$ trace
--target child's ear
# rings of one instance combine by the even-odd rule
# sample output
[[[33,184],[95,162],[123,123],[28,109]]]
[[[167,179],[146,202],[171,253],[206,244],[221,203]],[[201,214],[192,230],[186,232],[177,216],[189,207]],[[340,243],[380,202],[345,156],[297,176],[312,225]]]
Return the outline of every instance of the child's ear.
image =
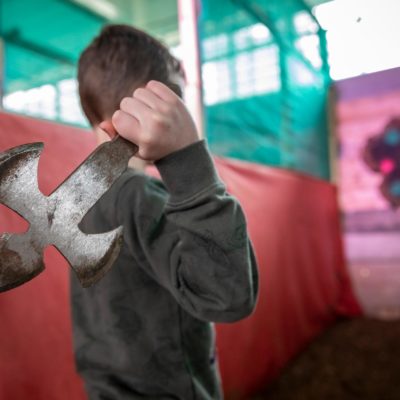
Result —
[[[104,120],[106,121],[102,121],[97,127],[104,131],[109,135],[110,139],[114,138],[117,134],[118,134],[110,120]]]
[[[94,131],[96,138],[97,144],[99,145],[110,140],[118,134],[110,121],[103,121],[98,125],[94,126]]]

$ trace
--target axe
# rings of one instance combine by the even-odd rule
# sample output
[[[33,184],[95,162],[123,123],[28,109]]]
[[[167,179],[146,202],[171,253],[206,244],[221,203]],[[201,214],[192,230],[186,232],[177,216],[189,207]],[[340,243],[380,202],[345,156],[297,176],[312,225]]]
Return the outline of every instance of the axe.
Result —
[[[43,251],[46,246],[54,245],[72,267],[83,287],[87,287],[96,282],[110,269],[119,253],[122,243],[122,226],[106,233],[96,234],[85,234],[77,226],[87,212],[125,170],[129,160],[138,150],[137,146],[117,135],[113,140],[102,144],[67,178],[48,196],[43,196],[38,187],[37,175],[39,158],[43,148],[43,143],[31,143],[12,148],[0,154],[0,202],[12,209],[28,221],[30,225],[28,231],[22,234],[0,233],[0,292],[14,288],[30,280],[44,270]]]

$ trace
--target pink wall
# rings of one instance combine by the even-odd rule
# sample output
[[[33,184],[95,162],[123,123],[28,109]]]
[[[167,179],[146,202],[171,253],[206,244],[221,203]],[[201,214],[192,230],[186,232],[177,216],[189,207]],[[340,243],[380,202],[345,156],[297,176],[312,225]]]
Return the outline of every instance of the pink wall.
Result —
[[[372,172],[360,158],[360,154],[368,138],[381,132],[389,121],[396,116],[400,116],[400,88],[387,92],[350,100],[340,100],[337,109],[338,126],[337,130],[341,144],[339,169],[340,179],[340,202],[343,210],[347,212],[377,210],[387,210],[389,206],[377,189],[382,179],[380,175]]]
[[[337,83],[338,103],[336,113],[339,144],[339,192],[340,204],[344,214],[344,240],[348,263],[356,293],[366,313],[383,318],[395,318],[400,317],[400,255],[400,211],[392,209],[379,191],[379,186],[383,179],[382,175],[371,171],[361,158],[361,153],[366,144],[367,139],[382,132],[389,121],[396,117],[400,117],[400,68],[390,70],[341,81]]]

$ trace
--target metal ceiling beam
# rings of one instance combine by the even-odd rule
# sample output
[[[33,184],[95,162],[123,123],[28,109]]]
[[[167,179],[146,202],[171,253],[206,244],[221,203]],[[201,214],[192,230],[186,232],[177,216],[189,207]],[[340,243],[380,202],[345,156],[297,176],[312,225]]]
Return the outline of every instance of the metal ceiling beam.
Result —
[[[74,1],[75,0],[61,0],[63,3],[69,6],[73,9],[80,12],[80,13],[84,14],[97,21],[103,23],[108,23],[109,21],[108,19],[92,10],[92,9]]]
[[[312,6],[307,1],[303,0],[297,0],[298,4],[304,8],[308,12],[310,16],[313,20],[319,27],[321,29],[323,29],[320,24],[318,20],[312,12]],[[326,2],[324,1],[319,1],[320,4]]]
[[[5,69],[4,50],[4,43],[2,38],[0,36],[0,109],[3,109],[3,105],[4,87],[4,73]]]
[[[58,62],[62,64],[73,66],[76,64],[76,60],[69,56],[57,50],[46,47],[32,41],[27,40],[20,35],[19,31],[12,31],[3,33],[2,37],[5,43],[9,43],[18,47],[20,47],[29,51]]]

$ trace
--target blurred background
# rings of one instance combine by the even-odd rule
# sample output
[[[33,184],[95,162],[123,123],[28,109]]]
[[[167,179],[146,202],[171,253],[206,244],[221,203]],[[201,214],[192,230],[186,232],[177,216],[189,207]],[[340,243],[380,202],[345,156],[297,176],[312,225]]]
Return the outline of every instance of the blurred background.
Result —
[[[314,342],[307,340],[309,347],[299,346],[285,361],[285,373],[279,378],[274,372],[274,384],[263,389],[271,391],[256,398],[287,399],[397,399],[400,388],[393,376],[400,349],[393,347],[399,334],[400,302],[400,106],[400,53],[398,49],[400,0],[69,0],[0,0],[0,107],[5,114],[29,116],[41,121],[47,120],[89,133],[89,126],[80,108],[77,92],[76,65],[80,53],[104,25],[112,23],[131,24],[148,32],[164,42],[183,63],[187,77],[186,99],[199,127],[216,157],[243,162],[253,171],[260,166],[293,172],[297,176],[333,185],[337,201],[346,272],[359,311],[346,313],[364,317],[354,319],[358,325],[342,325]],[[335,349],[340,348],[352,359],[336,359]],[[341,378],[350,364],[356,368]],[[312,383],[325,380],[325,387]],[[229,398],[250,398],[250,394],[234,397]],[[364,385],[373,381],[373,388]],[[350,347],[343,350],[343,342]]]

